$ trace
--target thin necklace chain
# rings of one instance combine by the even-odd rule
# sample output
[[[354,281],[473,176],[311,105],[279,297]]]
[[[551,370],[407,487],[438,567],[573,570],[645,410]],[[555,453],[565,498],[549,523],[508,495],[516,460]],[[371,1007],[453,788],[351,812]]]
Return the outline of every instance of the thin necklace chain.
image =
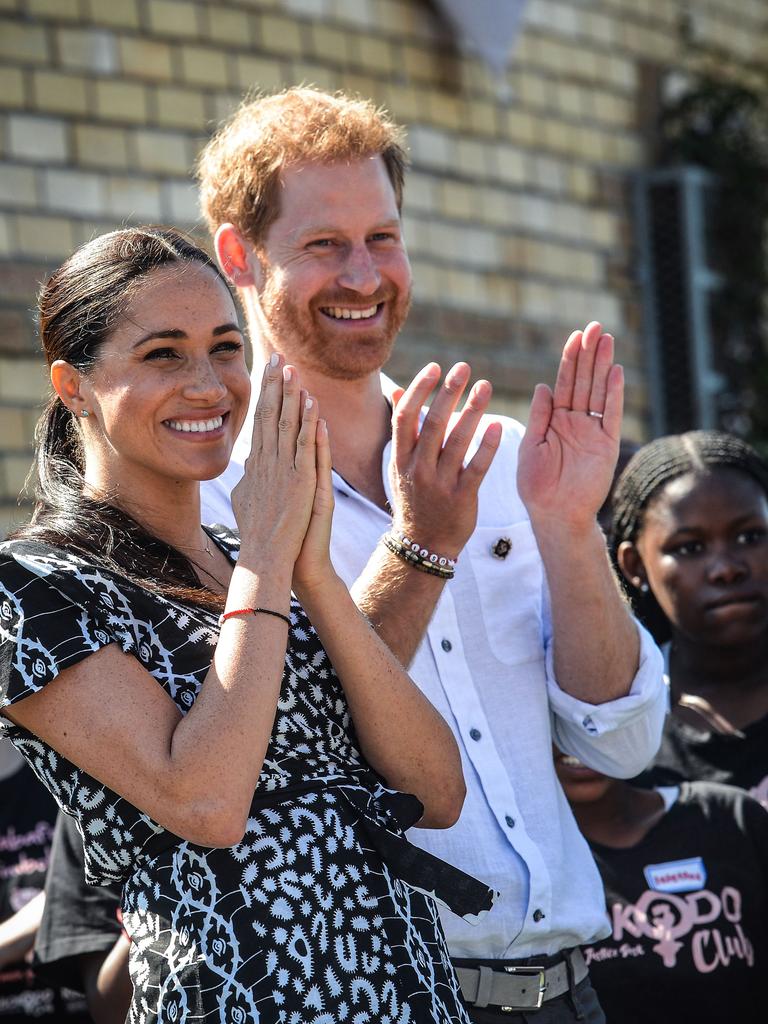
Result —
[[[226,595],[228,588],[221,580],[208,569],[202,566],[190,556],[186,555],[188,560],[197,570],[216,582]],[[205,552],[212,558],[216,557],[210,546],[210,538],[204,529],[203,534],[205,538],[204,546]]]

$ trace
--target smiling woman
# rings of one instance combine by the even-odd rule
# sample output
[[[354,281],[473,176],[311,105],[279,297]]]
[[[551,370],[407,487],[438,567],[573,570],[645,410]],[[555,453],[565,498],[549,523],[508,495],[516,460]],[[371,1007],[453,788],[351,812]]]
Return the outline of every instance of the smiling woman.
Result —
[[[83,835],[86,878],[96,883],[118,882],[123,891],[123,921],[131,939],[132,1023],[331,1019],[365,999],[382,1018],[468,1024],[431,893],[466,916],[489,908],[492,894],[481,884],[409,845],[403,834],[413,824],[442,829],[455,823],[465,794],[458,748],[449,729],[359,612],[330,563],[329,540],[333,504],[328,436],[315,399],[301,388],[296,370],[275,353],[265,369],[244,476],[231,497],[239,534],[200,524],[199,482],[224,470],[249,402],[249,383],[232,298],[209,257],[172,229],[123,230],[90,242],[57,271],[41,292],[40,323],[54,392],[38,430],[38,495],[33,521],[0,547],[0,730],[5,731]]]
[[[37,506],[23,536],[59,546],[89,558],[95,551],[109,570],[127,574],[151,590],[211,604],[211,592],[201,584],[193,566],[153,530],[152,506],[146,508],[145,484],[169,488],[193,502],[198,480],[221,471],[244,417],[250,387],[234,305],[226,283],[212,259],[184,236],[170,229],[132,229],[104,235],[77,252],[50,278],[40,296],[40,321],[54,392],[39,422],[36,435]],[[227,421],[200,451],[171,444],[181,431],[171,431],[169,419],[183,414],[183,423],[198,424],[216,414]],[[198,527],[192,554],[206,544]],[[213,408],[224,400],[226,408]]]
[[[654,782],[669,783],[685,779],[705,779],[733,783],[768,801],[768,495],[768,467],[756,451],[739,439],[722,433],[701,431],[661,438],[640,449],[626,467],[615,489],[613,543],[623,572],[637,600],[640,613],[649,599],[658,603],[672,633],[667,649],[672,705],[660,753],[649,776]]]

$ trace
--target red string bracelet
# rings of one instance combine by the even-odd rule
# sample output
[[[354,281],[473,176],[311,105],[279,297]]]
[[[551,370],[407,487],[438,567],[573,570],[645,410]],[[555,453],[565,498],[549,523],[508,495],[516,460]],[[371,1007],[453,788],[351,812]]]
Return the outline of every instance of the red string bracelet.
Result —
[[[291,625],[291,619],[286,615],[277,611],[261,607],[254,607],[250,608],[237,609],[222,613],[219,617],[218,622],[220,628],[226,620],[235,616],[246,614],[266,614],[281,619],[290,627]]]

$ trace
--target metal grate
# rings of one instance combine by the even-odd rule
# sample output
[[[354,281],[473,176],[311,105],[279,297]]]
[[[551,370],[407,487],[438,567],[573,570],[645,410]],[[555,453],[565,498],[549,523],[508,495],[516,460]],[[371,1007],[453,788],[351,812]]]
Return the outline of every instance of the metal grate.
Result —
[[[655,435],[719,425],[718,395],[723,391],[723,376],[718,371],[713,335],[713,298],[724,282],[713,266],[715,257],[708,227],[712,193],[718,185],[715,177],[697,167],[682,167],[642,174],[637,181],[637,220],[644,305],[644,332],[650,380],[652,429]]]

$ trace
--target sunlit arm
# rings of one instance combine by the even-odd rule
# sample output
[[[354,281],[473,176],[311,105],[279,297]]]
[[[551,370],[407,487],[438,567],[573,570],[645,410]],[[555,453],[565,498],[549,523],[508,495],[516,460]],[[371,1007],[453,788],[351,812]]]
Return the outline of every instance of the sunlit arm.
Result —
[[[456,823],[462,806],[465,789],[458,747],[449,727],[413,682],[400,663],[360,613],[342,581],[334,575],[311,592],[301,592],[299,596],[340,678],[364,756],[393,788],[416,795],[426,808],[419,827],[444,828]]]

